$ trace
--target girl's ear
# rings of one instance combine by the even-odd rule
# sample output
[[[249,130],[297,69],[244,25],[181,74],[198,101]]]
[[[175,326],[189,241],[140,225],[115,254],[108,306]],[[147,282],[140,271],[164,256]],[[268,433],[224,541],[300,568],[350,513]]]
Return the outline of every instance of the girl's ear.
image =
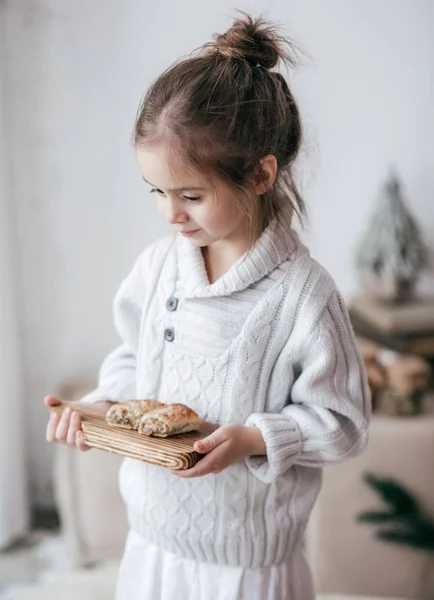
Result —
[[[258,195],[264,194],[273,184],[276,178],[277,174],[277,158],[273,155],[268,155],[261,159],[258,166],[254,176],[255,178],[254,185],[255,193]]]

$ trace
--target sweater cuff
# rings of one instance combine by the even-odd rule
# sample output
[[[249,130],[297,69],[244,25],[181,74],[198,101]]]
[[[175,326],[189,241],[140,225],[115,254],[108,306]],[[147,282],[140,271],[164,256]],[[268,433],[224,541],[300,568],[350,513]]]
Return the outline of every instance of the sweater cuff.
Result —
[[[301,453],[302,444],[300,431],[296,423],[292,419],[283,417],[281,414],[263,413],[255,413],[250,415],[246,422],[246,426],[255,426],[259,428],[263,437],[265,443],[267,454],[266,456],[250,456],[245,459],[249,470],[259,479],[265,483],[271,483],[280,476],[282,475],[294,464]]]

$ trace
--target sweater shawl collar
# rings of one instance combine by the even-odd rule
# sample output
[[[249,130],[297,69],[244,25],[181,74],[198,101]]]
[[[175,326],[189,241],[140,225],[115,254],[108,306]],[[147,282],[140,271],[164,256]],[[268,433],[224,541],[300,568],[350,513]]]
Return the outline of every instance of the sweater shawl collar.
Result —
[[[179,275],[185,297],[192,298],[199,298],[227,296],[243,290],[265,277],[291,256],[296,248],[298,239],[296,233],[280,223],[272,223],[264,231],[253,247],[246,253],[221,277],[210,285],[201,248],[196,246],[178,234],[176,240],[176,246]]]

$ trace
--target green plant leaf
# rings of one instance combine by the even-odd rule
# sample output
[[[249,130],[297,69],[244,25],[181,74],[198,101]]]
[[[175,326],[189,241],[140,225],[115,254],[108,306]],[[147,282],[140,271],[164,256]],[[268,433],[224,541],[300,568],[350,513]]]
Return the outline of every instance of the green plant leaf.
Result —
[[[417,503],[413,496],[403,487],[393,480],[392,479],[380,478],[368,472],[364,477],[365,480],[370,487],[379,494],[383,501],[393,508],[394,513],[397,515],[418,515],[420,511]]]
[[[378,477],[370,473],[366,473],[363,478],[373,490],[378,493],[384,502],[388,504],[390,508],[389,512],[374,510],[362,512],[357,517],[358,522],[383,523],[390,523],[390,528],[393,524],[395,528],[377,530],[376,537],[390,543],[403,544],[419,550],[434,552],[434,523],[427,518],[420,509],[414,497],[403,487],[394,480]]]
[[[362,522],[381,523],[393,521],[397,518],[395,513],[388,512],[369,511],[361,513],[357,516],[357,521]]]
[[[421,531],[391,530],[379,530],[376,535],[378,538],[391,543],[403,544],[414,548],[434,552],[434,538],[427,536]]]

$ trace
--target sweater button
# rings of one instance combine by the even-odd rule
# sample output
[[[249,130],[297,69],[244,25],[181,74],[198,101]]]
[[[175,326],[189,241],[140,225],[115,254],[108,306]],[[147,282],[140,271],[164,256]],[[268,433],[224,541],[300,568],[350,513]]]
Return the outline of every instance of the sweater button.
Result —
[[[167,328],[164,333],[165,340],[169,342],[173,342],[175,338],[175,332],[173,328]]]
[[[178,304],[178,299],[174,296],[172,296],[167,300],[166,305],[167,310],[172,312],[177,310]]]

